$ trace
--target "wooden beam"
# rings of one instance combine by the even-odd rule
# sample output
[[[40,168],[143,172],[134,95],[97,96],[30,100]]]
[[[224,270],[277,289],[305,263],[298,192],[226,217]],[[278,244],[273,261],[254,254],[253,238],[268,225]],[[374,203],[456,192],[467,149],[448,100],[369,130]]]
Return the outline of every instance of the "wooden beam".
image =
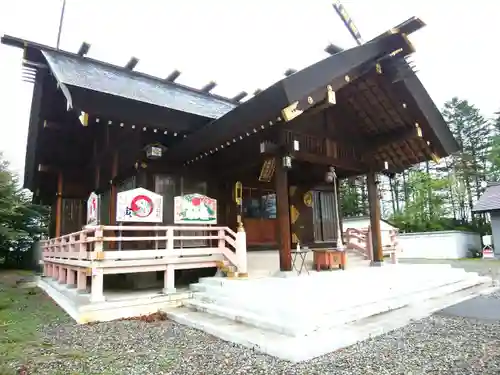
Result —
[[[367,181],[368,199],[370,215],[371,248],[373,252],[371,259],[373,265],[380,265],[383,261],[383,254],[381,232],[381,227],[380,223],[381,219],[380,208],[380,201],[378,187],[378,183],[374,172],[369,172],[367,175]]]
[[[60,172],[60,168],[56,166],[51,165],[39,164],[38,166],[38,170],[39,172],[50,173],[58,173]]]
[[[109,212],[110,224],[112,225],[116,224],[116,213],[117,191],[116,184],[114,181],[111,185],[111,192],[109,208]],[[111,171],[112,181],[116,178],[118,174],[119,160],[119,152],[115,151],[113,155],[113,159],[112,164]]]
[[[299,151],[297,151],[292,153],[293,157],[299,160],[315,164],[332,166],[337,167],[344,169],[356,171],[363,172],[369,169],[369,165],[361,162],[350,159],[338,158],[331,157]]]
[[[288,171],[282,167],[282,162],[281,157],[276,157],[275,185],[277,205],[277,216],[278,226],[277,226],[279,246],[280,270],[283,271],[292,271],[291,243],[291,234],[290,211],[289,202],[288,179]]]
[[[232,101],[239,102],[244,98],[249,95],[248,94],[248,93],[244,91],[241,92],[233,97],[234,98],[231,98]]]
[[[210,82],[203,86],[200,90],[201,91],[207,93],[208,93],[214,89],[217,85],[218,84],[214,81],[210,81]]]
[[[178,70],[173,70],[165,79],[165,81],[172,82],[174,82],[181,74],[182,73]]]
[[[329,44],[324,50],[326,52],[331,55],[333,55],[343,51],[344,50],[340,47],[333,44]]]
[[[331,85],[327,85],[324,87],[316,90],[308,96],[302,99],[295,102],[283,109],[282,108],[281,114],[284,120],[288,122],[294,119],[299,116],[305,112],[310,110],[317,106],[319,106],[315,111],[316,113],[336,103],[336,96],[333,90]]]
[[[90,44],[86,42],[82,42],[81,46],[80,46],[78,51],[77,53],[78,55],[83,57],[83,56],[87,55],[91,46]]]
[[[386,133],[377,135],[371,138],[370,138],[369,142],[364,141],[365,145],[363,155],[369,154],[375,152],[379,149],[388,146],[392,144],[397,143],[403,142],[412,138],[418,137],[422,137],[422,132],[420,128],[414,127],[415,128],[404,129],[393,132]]]
[[[139,61],[139,59],[135,57],[131,57],[125,66],[125,68],[129,70],[133,70],[137,65]]]

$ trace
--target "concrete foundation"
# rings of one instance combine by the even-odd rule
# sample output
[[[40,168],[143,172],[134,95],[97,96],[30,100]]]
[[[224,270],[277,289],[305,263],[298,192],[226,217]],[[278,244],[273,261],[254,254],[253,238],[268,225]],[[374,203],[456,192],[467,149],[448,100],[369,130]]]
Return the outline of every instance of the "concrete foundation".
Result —
[[[336,272],[311,272],[310,276],[290,277],[267,277],[244,280],[230,280],[222,278],[206,278],[190,287],[195,292],[192,299],[184,301],[184,307],[173,309],[168,312],[171,318],[179,322],[205,331],[226,340],[249,347],[280,358],[296,362],[310,359],[401,327],[416,319],[420,319],[446,307],[492,290],[492,279],[445,265],[387,265],[383,267],[369,267]]]

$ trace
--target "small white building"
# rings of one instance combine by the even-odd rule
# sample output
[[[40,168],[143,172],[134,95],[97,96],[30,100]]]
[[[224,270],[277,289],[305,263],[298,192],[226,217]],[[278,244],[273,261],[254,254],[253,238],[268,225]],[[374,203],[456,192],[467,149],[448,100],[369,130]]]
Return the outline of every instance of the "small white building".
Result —
[[[369,216],[360,216],[358,217],[343,218],[343,229],[344,231],[349,228],[357,229],[362,230],[367,230],[370,225],[370,220]],[[380,220],[381,231],[389,231],[393,230],[398,231],[398,228],[390,224],[384,220]]]

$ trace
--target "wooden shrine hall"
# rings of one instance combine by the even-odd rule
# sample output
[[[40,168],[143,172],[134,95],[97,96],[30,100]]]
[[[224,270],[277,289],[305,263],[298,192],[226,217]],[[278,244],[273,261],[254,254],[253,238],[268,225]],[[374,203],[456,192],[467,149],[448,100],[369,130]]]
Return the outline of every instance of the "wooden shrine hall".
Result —
[[[412,19],[360,46],[345,50],[337,48],[325,59],[299,71],[289,70],[284,78],[245,101],[247,93],[243,92],[229,99],[211,93],[217,83],[211,81],[199,90],[176,83],[181,71],[175,71],[163,78],[153,77],[133,70],[140,60],[133,58],[123,66],[116,66],[87,57],[91,45],[84,43],[76,54],[6,35],[1,38],[2,43],[22,49],[24,75],[34,86],[27,144],[24,186],[33,192],[34,200],[52,206],[50,237],[59,237],[85,227],[86,201],[92,191],[100,195],[100,224],[116,225],[115,213],[117,192],[137,187],[146,188],[164,197],[163,225],[173,225],[173,197],[193,193],[205,194],[218,200],[218,224],[237,230],[240,216],[249,248],[280,248],[280,269],[291,270],[291,249],[298,243],[312,247],[335,247],[340,243],[341,229],[337,179],[367,174],[374,262],[382,262],[379,196],[377,189],[377,174],[399,172],[417,163],[448,156],[459,148],[441,115],[407,60],[415,50],[407,36],[424,25],[419,19]],[[241,207],[235,203],[235,184],[243,189]]]

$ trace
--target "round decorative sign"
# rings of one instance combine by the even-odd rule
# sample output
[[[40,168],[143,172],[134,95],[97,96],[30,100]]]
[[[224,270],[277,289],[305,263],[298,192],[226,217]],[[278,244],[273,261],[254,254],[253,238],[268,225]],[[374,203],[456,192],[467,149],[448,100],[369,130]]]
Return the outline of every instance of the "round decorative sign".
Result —
[[[312,207],[313,201],[313,196],[311,191],[309,191],[305,193],[303,197],[304,204],[308,207]]]
[[[132,213],[136,216],[140,218],[145,218],[149,216],[153,211],[153,203],[150,197],[143,195],[138,195],[132,199],[130,206]]]

